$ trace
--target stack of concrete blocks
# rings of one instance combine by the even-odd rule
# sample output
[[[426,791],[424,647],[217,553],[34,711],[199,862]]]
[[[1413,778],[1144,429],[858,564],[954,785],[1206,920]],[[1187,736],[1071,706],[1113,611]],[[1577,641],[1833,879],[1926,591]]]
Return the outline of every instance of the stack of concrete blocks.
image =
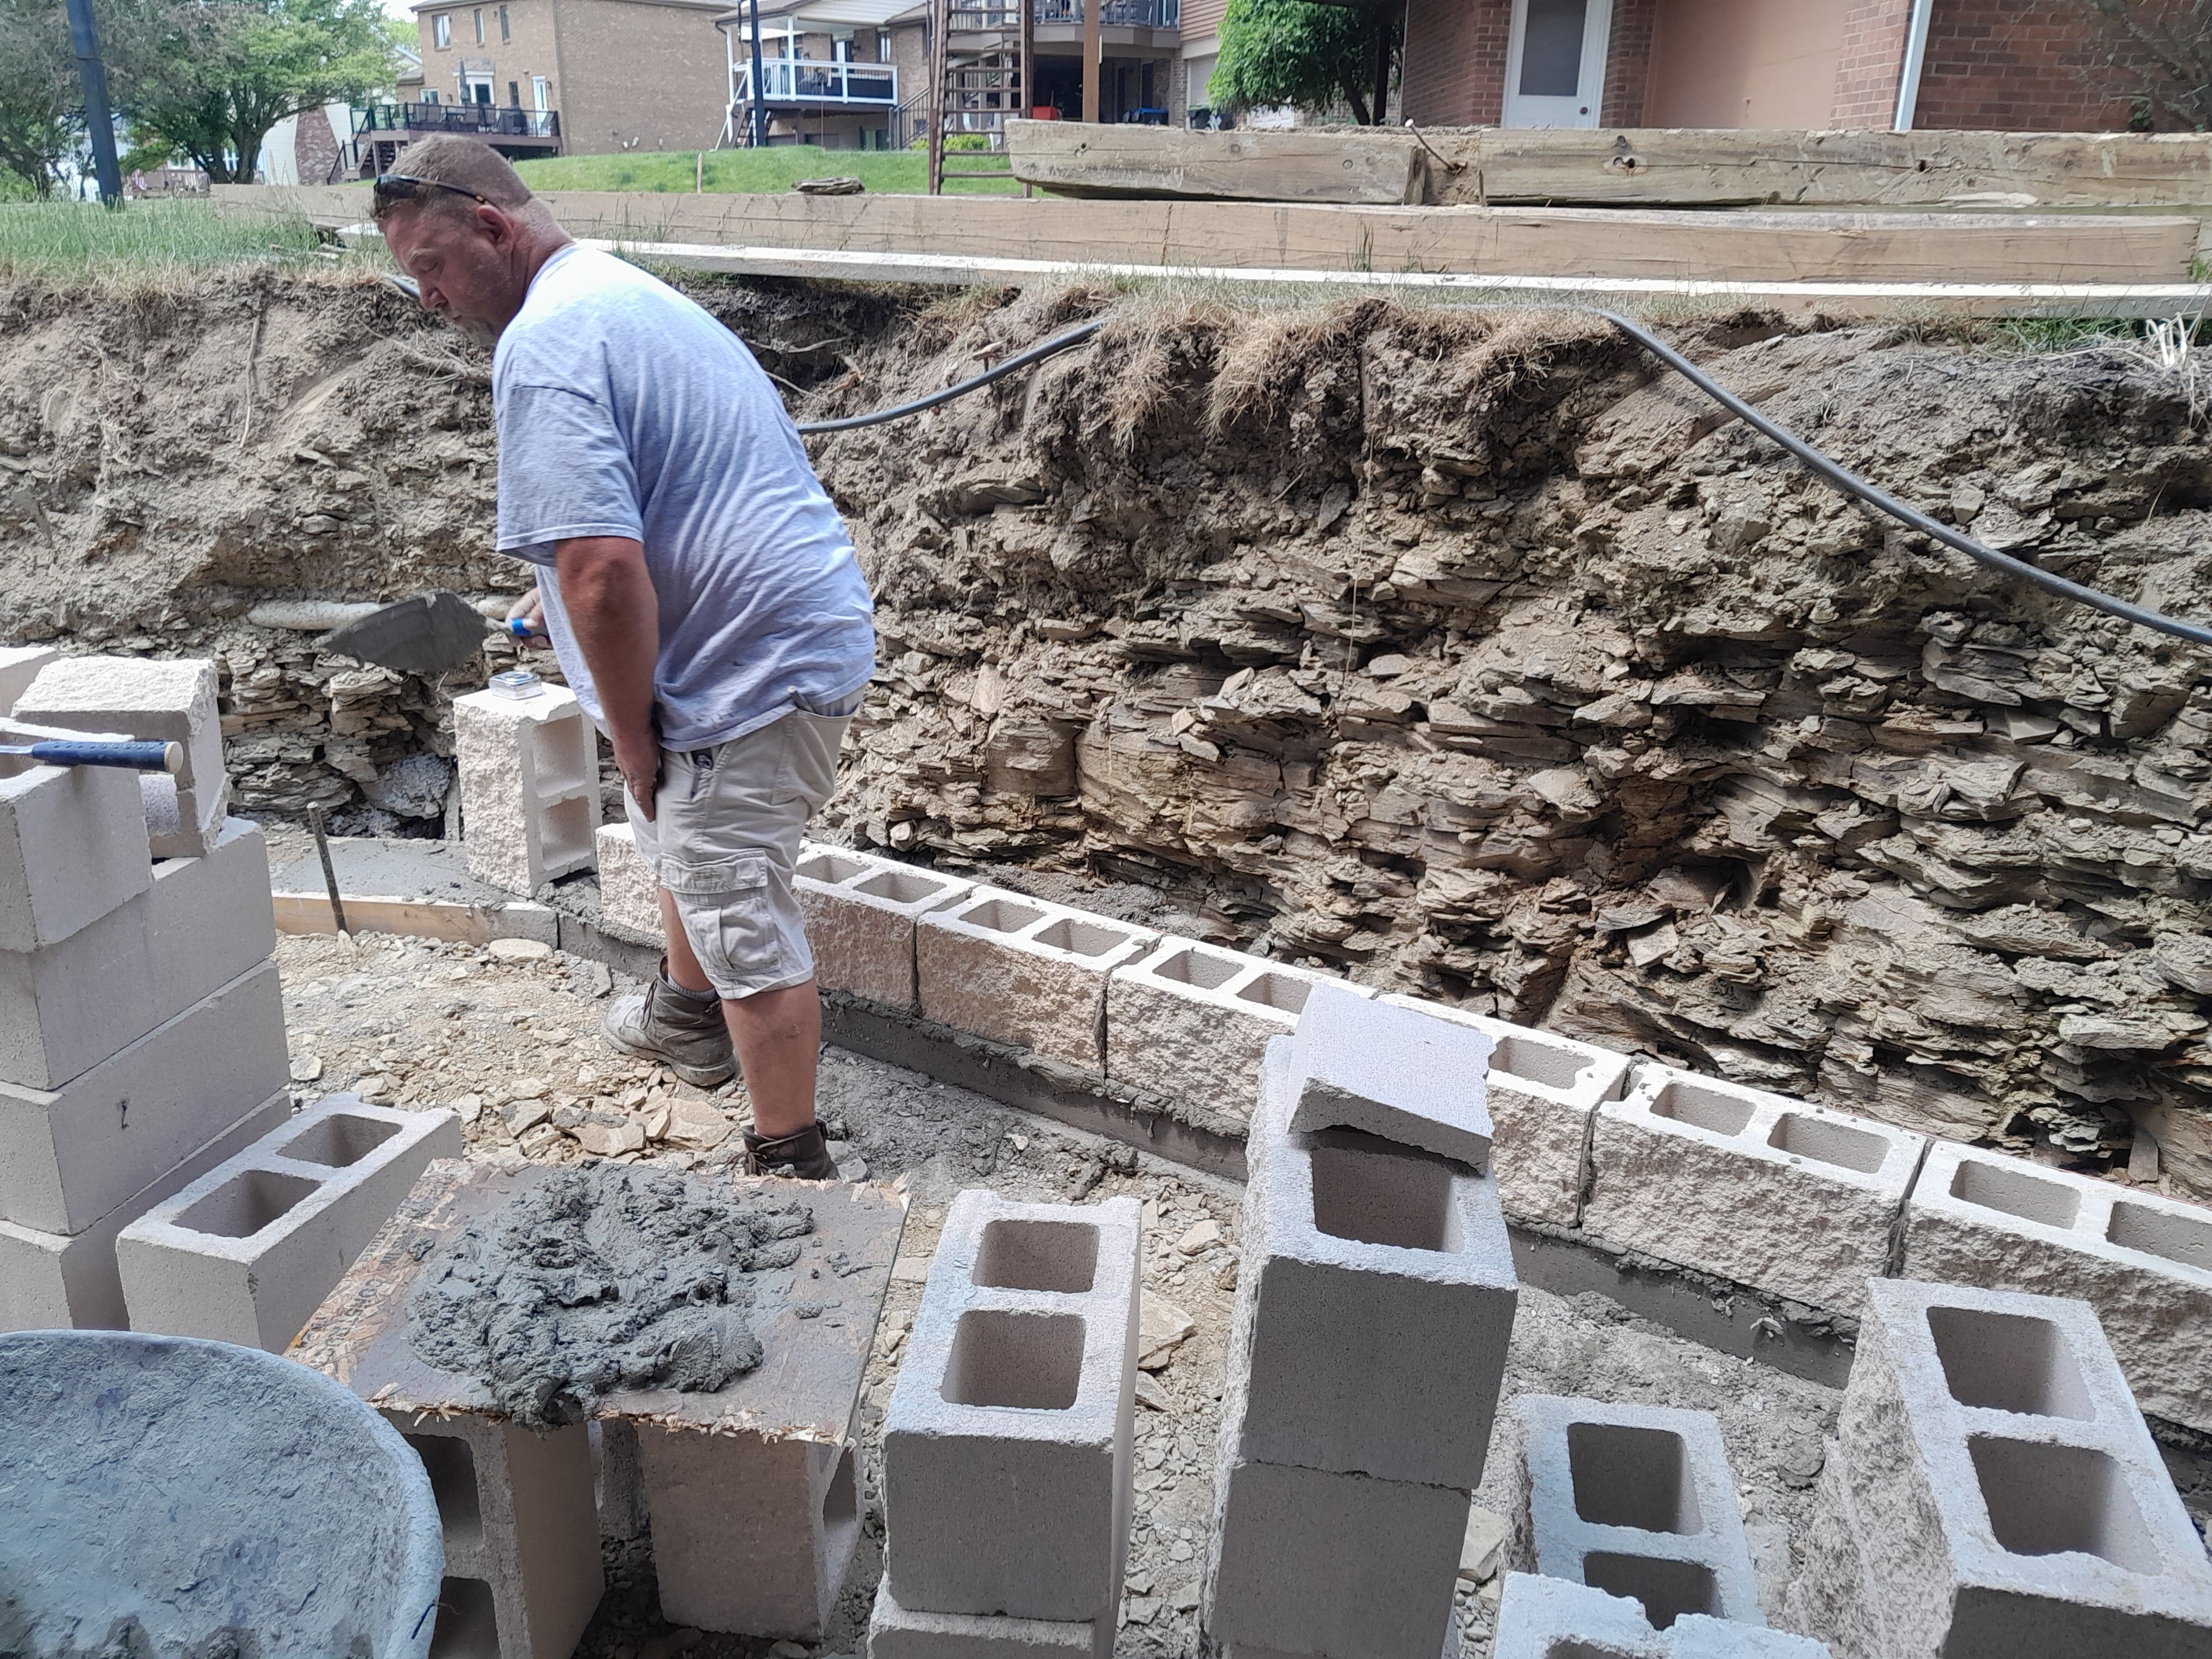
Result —
[[[1150,953],[1115,970],[1108,987],[1106,1074],[1110,1079],[1175,1098],[1210,1103],[1232,1117],[1247,1117],[1257,1094],[1267,1043],[1293,1030],[1314,985],[1327,982],[1363,998],[1373,994],[1314,971],[1260,959],[1182,939],[1163,938]]]
[[[598,872],[602,919],[616,927],[656,944],[665,943],[665,932],[659,907],[658,875],[638,851],[634,827],[627,821],[600,825],[595,832],[595,858]]]
[[[1472,1492],[1481,1479],[1518,1292],[1495,1179],[1486,1172],[1489,1127],[1481,1097],[1488,1043],[1479,1033],[1323,985],[1313,988],[1295,1036],[1270,1042],[1247,1146],[1249,1177],[1216,1469],[1216,1510],[1201,1595],[1206,1632],[1231,1655],[1300,1655],[1319,1659],[1432,1659],[1450,1643],[1452,1601]]]
[[[816,964],[816,981],[823,991],[846,992],[902,1012],[915,1012],[920,1006],[916,973],[916,922],[920,917],[958,904],[975,890],[970,882],[860,852],[810,844],[801,848],[794,884]]]
[[[1508,1531],[1500,1559],[1505,1566],[1631,1598],[1653,1628],[1666,1631],[1687,1614],[1756,1626],[1765,1624],[1732,1477],[1716,1418],[1710,1413],[1524,1395],[1514,1401],[1500,1434]]]
[[[328,1097],[123,1228],[117,1243],[118,1263],[132,1328],[283,1352],[393,1212],[433,1157],[460,1158],[464,1143],[459,1117],[448,1110],[411,1113],[365,1104],[355,1095]]]
[[[941,1237],[882,1431],[887,1559],[868,1635],[870,1659],[1108,1659],[1115,1644],[1132,1505],[1133,1408],[1139,1331],[1139,1206],[1127,1196],[1091,1206],[1016,1204],[972,1188],[957,1196]]]
[[[643,1420],[634,1423],[643,1507],[649,1519],[661,1612],[669,1624],[727,1632],[816,1642],[825,1629],[860,1534],[852,1445],[723,1431],[689,1430]]]
[[[546,882],[596,863],[595,831],[600,821],[597,732],[575,696],[566,689],[546,684],[520,698],[489,690],[454,700],[455,750],[469,871],[479,879],[527,898]]]
[[[1522,1028],[1470,1012],[1393,994],[1382,1000],[1390,1006],[1470,1028],[1492,1042],[1486,1084],[1486,1108],[1492,1122],[1492,1160],[1503,1208],[1509,1218],[1570,1228],[1580,1222],[1585,1162],[1593,1118],[1601,1105],[1623,1094],[1633,1063],[1627,1056],[1547,1032]]]
[[[1908,1278],[2077,1297],[2090,1304],[2141,1409],[2200,1431],[2212,1432],[2212,1213],[2197,1206],[1965,1146],[1938,1142],[1930,1151],[1906,1207],[1904,1272]]]
[[[44,666],[58,659],[60,653],[49,647],[0,647],[0,716],[12,713],[15,704]]]
[[[71,732],[178,744],[184,756],[179,773],[139,773],[137,779],[154,858],[198,858],[209,854],[220,836],[230,796],[222,749],[216,665],[210,659],[158,659],[113,657],[58,658],[44,665],[15,702],[12,716],[25,722]]]
[[[384,1415],[422,1458],[438,1504],[445,1551],[445,1576],[430,1653],[449,1659],[568,1659],[592,1619],[605,1589],[587,1425],[574,1423],[542,1433],[469,1412],[441,1417],[386,1411]],[[742,1576],[748,1564],[733,1560],[725,1570]]]
[[[1832,1311],[1856,1315],[1863,1309],[1865,1282],[1888,1271],[1898,1218],[1927,1144],[1924,1138],[1889,1126],[1663,1066],[1638,1066],[1626,1097],[1599,1107],[1591,1139],[1591,1185],[1580,1224],[1601,1243],[1655,1252],[1677,1263]]]
[[[2090,1308],[2076,1300],[1885,1279],[1875,1283],[1790,1599],[1792,1622],[1825,1637],[1840,1659],[2073,1658],[2197,1659],[2212,1651],[2212,1567]]]
[[[915,981],[921,1013],[933,1022],[1034,1053],[1086,1073],[1103,1074],[1106,1067],[1105,1032],[1109,976],[1148,953],[1159,936],[1147,930],[1003,890],[981,885],[950,908],[925,912],[915,918]]]
[[[123,1328],[127,1319],[114,1246],[123,1227],[283,1121],[289,1112],[289,1075],[265,844],[253,824],[226,820],[204,854],[153,862],[138,777],[125,769],[51,767],[0,759],[0,1328]],[[56,732],[0,721],[0,742]],[[60,664],[46,664],[32,686],[37,689]]]
[[[1683,1614],[1663,1632],[1648,1623],[1638,1601],[1561,1579],[1515,1572],[1504,1575],[1492,1659],[1828,1659],[1828,1648],[1814,1639],[1694,1613]]]

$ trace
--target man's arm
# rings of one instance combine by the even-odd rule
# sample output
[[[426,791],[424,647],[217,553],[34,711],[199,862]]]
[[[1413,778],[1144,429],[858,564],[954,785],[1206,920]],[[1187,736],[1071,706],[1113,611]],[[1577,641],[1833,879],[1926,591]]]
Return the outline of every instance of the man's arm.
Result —
[[[585,538],[558,542],[555,550],[555,567],[569,625],[597,690],[617,760],[631,796],[648,821],[655,816],[655,792],[660,771],[660,750],[654,715],[655,672],[659,644],[657,599],[639,540],[620,538]]]

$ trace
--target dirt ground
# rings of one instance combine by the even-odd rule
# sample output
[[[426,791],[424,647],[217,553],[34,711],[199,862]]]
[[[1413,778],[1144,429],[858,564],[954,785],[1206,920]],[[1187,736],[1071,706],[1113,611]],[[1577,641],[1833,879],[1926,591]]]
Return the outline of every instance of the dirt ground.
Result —
[[[1136,1419],[1137,1500],[1118,1652],[1130,1659],[1196,1655],[1198,1585],[1212,1506],[1212,1459],[1238,1235],[1239,1188],[896,1067],[832,1048],[823,1057],[819,1107],[848,1174],[897,1187],[912,1207],[860,1408],[864,1536],[830,1632],[809,1653],[857,1652],[882,1559],[878,1433],[927,1261],[953,1194],[978,1185],[1023,1200],[1060,1201],[1132,1194],[1145,1205],[1144,1284],[1156,1331]],[[491,949],[369,936],[283,938],[277,948],[296,1072],[322,1091],[349,1088],[402,1107],[459,1106],[472,1153],[514,1145],[508,1124],[550,1114],[532,1127],[654,1125],[663,1107],[678,1133],[713,1118],[726,1133],[749,1121],[742,1088],[702,1092],[611,1050],[596,1035],[608,999],[624,989],[600,965],[551,953],[495,954]],[[1564,1299],[1524,1286],[1510,1358],[1506,1391],[1574,1394],[1711,1409],[1722,1418],[1770,1613],[1778,1614],[1794,1528],[1802,1523],[1838,1396],[1831,1389],[1715,1353],[1652,1327],[1598,1296]],[[670,1629],[661,1620],[640,1551],[611,1551],[615,1579],[579,1655],[595,1659],[757,1654],[763,1643]],[[1487,1654],[1498,1581],[1462,1579],[1460,1600],[1466,1654]],[[619,1156],[690,1166],[713,1157],[711,1128],[684,1146],[666,1135]],[[556,1128],[550,1137],[526,1131],[525,1155],[568,1163],[585,1156],[575,1135]],[[1179,1243],[1209,1221],[1219,1237],[1185,1250]]]

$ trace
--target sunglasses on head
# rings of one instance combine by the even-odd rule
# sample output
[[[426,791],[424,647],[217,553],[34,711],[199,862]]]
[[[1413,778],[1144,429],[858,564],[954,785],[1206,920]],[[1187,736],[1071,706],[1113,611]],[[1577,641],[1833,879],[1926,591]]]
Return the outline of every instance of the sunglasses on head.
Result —
[[[403,173],[388,173],[377,175],[374,181],[373,191],[380,206],[420,198],[421,193],[430,191],[445,191],[486,205],[495,205],[483,195],[458,185]]]

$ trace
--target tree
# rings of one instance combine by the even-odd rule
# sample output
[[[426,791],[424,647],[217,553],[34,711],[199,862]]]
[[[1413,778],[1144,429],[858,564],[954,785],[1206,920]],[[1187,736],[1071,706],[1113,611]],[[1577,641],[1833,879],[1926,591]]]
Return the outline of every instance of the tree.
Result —
[[[73,152],[82,129],[82,94],[64,9],[58,0],[0,0],[0,170],[21,180],[40,199],[49,196],[58,180],[61,163]]]
[[[277,122],[326,103],[357,100],[392,82],[395,61],[380,0],[118,0],[112,33],[121,106],[137,128],[185,152],[215,182],[251,182],[263,141]]]
[[[1397,61],[1402,30],[1403,7],[1393,4],[1355,7],[1297,0],[1230,0],[1220,30],[1220,54],[1206,89],[1214,106],[1236,110],[1285,104],[1315,113],[1347,104],[1359,125],[1380,124]]]
[[[2081,0],[2104,20],[2108,83],[2137,102],[2139,123],[2145,127],[2177,124],[2198,131],[2212,130],[2212,0]]]

